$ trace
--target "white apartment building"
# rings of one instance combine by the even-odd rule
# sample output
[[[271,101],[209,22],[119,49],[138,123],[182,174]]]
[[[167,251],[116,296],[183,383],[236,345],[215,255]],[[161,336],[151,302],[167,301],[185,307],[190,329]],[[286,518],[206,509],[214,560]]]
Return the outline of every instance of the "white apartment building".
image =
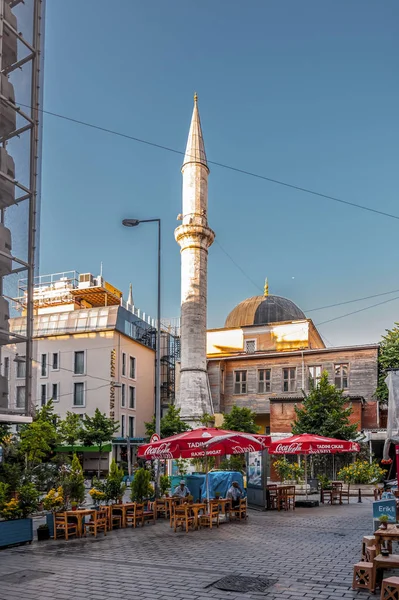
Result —
[[[120,461],[121,453],[126,453],[126,438],[129,437],[134,461],[134,448],[145,436],[145,422],[150,421],[154,413],[155,368],[155,346],[156,338],[155,323],[134,307],[132,303],[123,303],[122,293],[99,277],[95,278],[89,274],[80,275],[74,272],[38,277],[34,294],[36,314],[34,321],[34,335],[37,360],[34,364],[36,395],[36,406],[43,406],[52,398],[57,414],[62,418],[70,411],[82,415],[93,415],[96,408],[119,422],[119,430],[116,434],[112,450],[102,466],[106,470],[112,455]],[[9,408],[22,410],[25,405],[25,364],[23,353],[24,344],[15,344],[4,347],[2,358],[2,374],[7,377],[9,384]],[[83,456],[85,471],[95,471],[98,463],[98,453],[85,450]],[[26,326],[26,317],[12,318],[12,330],[22,335]]]

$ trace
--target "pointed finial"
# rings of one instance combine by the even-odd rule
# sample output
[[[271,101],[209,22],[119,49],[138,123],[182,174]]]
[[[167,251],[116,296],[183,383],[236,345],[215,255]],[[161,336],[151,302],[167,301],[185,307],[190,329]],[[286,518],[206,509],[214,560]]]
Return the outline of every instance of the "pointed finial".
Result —
[[[196,91],[194,94],[194,101],[196,104],[198,100],[198,96]]]
[[[132,282],[131,284],[130,282],[129,289],[129,293],[127,303],[129,305],[134,305],[133,296]]]
[[[265,279],[264,291],[264,295],[266,298],[269,294],[269,291],[268,278]]]

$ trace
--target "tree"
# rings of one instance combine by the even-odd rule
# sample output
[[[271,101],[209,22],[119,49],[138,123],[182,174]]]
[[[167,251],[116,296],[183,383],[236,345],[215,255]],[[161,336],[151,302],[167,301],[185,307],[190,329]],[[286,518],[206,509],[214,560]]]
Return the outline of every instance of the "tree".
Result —
[[[69,446],[72,446],[72,452],[74,452],[74,448],[76,444],[81,438],[83,433],[82,429],[83,429],[82,421],[79,414],[68,411],[65,418],[59,422],[59,431],[62,442]]]
[[[324,371],[317,386],[313,386],[309,393],[304,395],[304,400],[301,407],[295,406],[296,419],[292,426],[292,434],[299,434],[304,433],[315,434],[345,440],[355,439],[357,436],[357,424],[350,424],[350,417],[353,411],[351,406],[345,407],[348,403],[348,398],[344,396],[343,391],[338,389],[328,381],[328,373]]]
[[[383,404],[388,402],[388,389],[385,383],[386,375],[386,369],[399,369],[399,323],[395,323],[392,330],[386,330],[386,335],[382,336],[378,360],[378,367],[379,371],[378,380],[378,386],[375,395]]]
[[[83,421],[83,426],[81,437],[84,444],[88,446],[96,445],[99,449],[98,474],[98,478],[100,477],[101,463],[104,445],[112,440],[113,435],[119,428],[119,423],[108,417],[97,408],[96,409],[93,418],[85,414]]]
[[[72,460],[71,469],[68,479],[67,486],[70,500],[79,504],[83,502],[85,498],[85,492],[84,477],[82,467],[78,458],[75,453]]]
[[[223,414],[224,420],[221,428],[235,431],[239,431],[254,434],[259,432],[259,428],[255,422],[256,414],[248,408],[244,407],[233,406],[231,412]]]
[[[28,469],[32,468],[43,461],[49,459],[59,441],[59,436],[57,430],[57,418],[51,401],[37,412],[32,423],[25,425],[22,429],[20,435],[20,449],[25,454],[26,460],[26,465]]]
[[[180,418],[180,409],[177,409],[174,405],[170,405],[168,411],[162,418],[160,424],[160,428],[161,438],[169,437],[176,434],[181,433],[190,429],[189,425]],[[155,432],[155,415],[150,422],[145,423],[147,437],[151,437]]]

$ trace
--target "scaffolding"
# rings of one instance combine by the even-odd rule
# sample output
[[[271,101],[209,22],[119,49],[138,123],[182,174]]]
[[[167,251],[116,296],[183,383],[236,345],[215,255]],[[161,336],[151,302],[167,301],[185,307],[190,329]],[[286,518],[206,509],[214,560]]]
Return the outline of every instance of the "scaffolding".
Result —
[[[25,385],[25,406],[19,408],[27,415],[31,415],[35,406],[32,400],[33,318],[33,284],[38,265],[41,165],[43,73],[45,0],[0,0],[0,211],[1,215],[0,234],[0,345],[16,343],[25,345],[26,376]],[[17,296],[18,279],[21,273],[26,273],[26,303],[25,308],[26,332],[23,336],[12,331],[8,320],[10,316],[9,301]],[[0,410],[4,413],[10,412],[8,408],[8,382],[0,375]]]

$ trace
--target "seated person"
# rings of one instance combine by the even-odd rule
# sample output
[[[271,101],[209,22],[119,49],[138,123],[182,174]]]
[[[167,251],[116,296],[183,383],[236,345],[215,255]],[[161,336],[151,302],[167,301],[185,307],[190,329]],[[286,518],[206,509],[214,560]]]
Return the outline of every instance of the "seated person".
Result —
[[[238,507],[240,503],[240,499],[243,497],[243,493],[237,481],[233,481],[233,482],[227,493],[227,498],[231,500],[232,508]]]
[[[179,485],[175,488],[173,495],[174,497],[185,498],[189,496],[190,492],[186,485],[184,480],[181,480]]]

